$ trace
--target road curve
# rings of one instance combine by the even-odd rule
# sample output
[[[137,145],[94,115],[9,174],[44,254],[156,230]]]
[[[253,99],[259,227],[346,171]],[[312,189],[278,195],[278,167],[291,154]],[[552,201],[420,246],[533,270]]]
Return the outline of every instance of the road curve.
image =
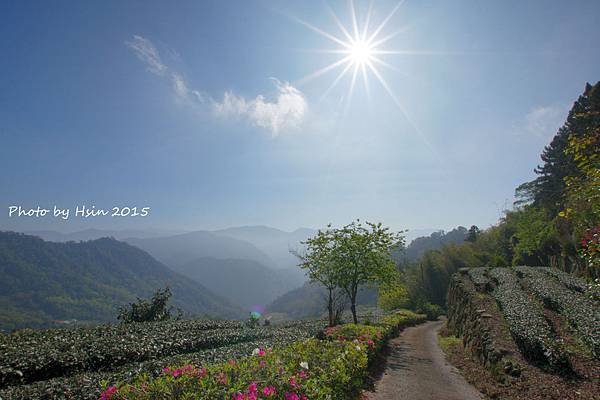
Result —
[[[437,338],[437,333],[444,321],[436,321],[405,329],[398,338],[389,341],[390,350],[383,375],[375,384],[374,390],[366,393],[368,400],[399,400],[403,399],[418,400],[480,400],[486,398],[466,381],[453,366],[448,363],[443,352],[438,345]]]

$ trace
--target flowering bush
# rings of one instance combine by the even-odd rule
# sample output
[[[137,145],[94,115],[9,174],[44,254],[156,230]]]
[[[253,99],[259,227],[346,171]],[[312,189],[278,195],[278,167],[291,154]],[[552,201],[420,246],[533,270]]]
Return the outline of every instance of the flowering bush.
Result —
[[[309,400],[345,400],[357,397],[362,387],[369,363],[381,348],[389,336],[401,328],[425,321],[425,316],[406,311],[386,317],[383,326],[371,326],[348,324],[326,329],[321,337],[325,340],[311,338],[276,350],[257,348],[247,357],[211,366],[202,367],[189,364],[165,368],[162,375],[154,379],[147,375],[142,375],[132,383],[123,383],[105,388],[100,400],[193,399],[197,400],[212,399],[253,400],[261,399]]]
[[[389,329],[391,334],[395,334],[399,331],[407,327],[413,326],[426,321],[427,320],[427,316],[423,314],[418,314],[408,310],[402,310],[387,316],[381,318],[381,325]]]
[[[28,330],[9,335],[0,335],[0,398],[13,400],[48,399],[64,399],[67,392],[71,398],[86,400],[97,400],[100,393],[100,381],[117,382],[132,381],[139,375],[146,373],[153,377],[160,376],[165,366],[189,363],[200,365],[220,363],[248,355],[256,348],[281,347],[312,337],[324,328],[325,322],[320,320],[296,321],[274,326],[250,329],[235,321],[198,321],[175,321],[106,326],[91,328]],[[218,336],[241,339],[256,336],[256,340],[247,341],[233,340],[197,350],[189,344],[198,343],[200,339]],[[237,327],[239,334],[232,337],[229,333],[234,333]]]
[[[250,356],[234,361],[204,368],[197,367],[189,364],[174,368],[165,368],[163,375],[155,379],[142,375],[132,384],[125,384],[108,387],[102,394],[100,400],[140,399],[224,399],[243,400],[266,399],[302,400],[335,399],[347,399],[357,395],[360,390],[367,369],[368,355],[368,346],[357,344],[352,341],[323,341],[316,339],[309,339],[278,350],[259,349]]]
[[[378,326],[369,326],[353,324],[347,324],[328,328],[325,331],[326,338],[329,340],[335,340],[341,342],[349,342],[361,346],[368,351],[369,360],[377,352],[381,349],[390,332],[386,327]]]

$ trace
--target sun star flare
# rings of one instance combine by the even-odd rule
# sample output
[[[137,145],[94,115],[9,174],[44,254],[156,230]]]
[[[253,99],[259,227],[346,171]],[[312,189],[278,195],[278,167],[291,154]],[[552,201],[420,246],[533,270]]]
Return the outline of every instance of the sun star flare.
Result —
[[[342,58],[302,78],[298,83],[305,83],[336,69],[342,69],[321,97],[327,96],[347,74],[351,77],[346,100],[348,105],[351,100],[359,73],[362,77],[364,87],[369,96],[369,76],[374,76],[399,107],[403,108],[398,99],[378,69],[381,66],[395,70],[395,67],[382,59],[383,56],[391,54],[403,54],[411,52],[403,52],[382,48],[389,40],[397,36],[402,30],[385,35],[382,34],[384,28],[403,2],[398,3],[390,13],[385,17],[381,23],[371,30],[370,26],[372,11],[372,1],[369,5],[363,24],[359,26],[354,2],[350,1],[351,28],[347,28],[333,11],[329,8],[330,13],[341,34],[340,36],[327,32],[304,21],[298,19],[296,20],[311,30],[335,43],[339,47],[335,49],[321,49],[316,51],[322,53],[339,54]]]

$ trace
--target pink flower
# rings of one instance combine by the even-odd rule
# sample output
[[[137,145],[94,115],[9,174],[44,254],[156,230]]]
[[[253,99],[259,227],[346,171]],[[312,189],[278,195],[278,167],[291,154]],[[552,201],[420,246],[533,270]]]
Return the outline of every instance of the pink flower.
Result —
[[[205,368],[201,368],[198,372],[198,375],[201,377],[203,377],[207,375],[207,372]]]
[[[254,382],[253,382],[249,385],[248,392],[253,393],[257,392],[258,388],[257,390],[257,384]]]
[[[258,353],[259,356],[262,357],[266,355],[266,353],[264,349],[260,349]]]
[[[371,339],[370,338],[367,342],[368,346],[370,347],[374,347],[375,345],[374,341]]]
[[[272,386],[268,386],[263,389],[263,394],[266,396],[271,396],[276,394],[276,391],[274,387]]]
[[[100,400],[107,400],[113,398],[111,397],[117,393],[117,388],[114,386],[109,386],[105,391],[101,393]]]
[[[298,376],[302,379],[306,379],[308,376],[304,370],[301,370],[298,372]]]
[[[260,360],[259,365],[261,367],[266,367],[267,365],[267,364],[264,360]]]
[[[233,397],[234,400],[244,400],[244,395],[240,392],[238,392],[234,394]]]
[[[295,393],[286,392],[284,396],[285,398],[285,400],[300,400],[300,397]]]
[[[218,383],[219,383],[223,385],[227,385],[228,381],[227,376],[222,372],[221,371],[218,375],[217,379]]]
[[[162,372],[165,374],[169,374],[171,373],[171,369],[167,367],[163,368]]]
[[[297,388],[299,388],[299,386],[295,378],[293,376],[289,378],[289,383],[292,387]]]
[[[236,360],[232,359],[230,359],[229,362],[230,365],[235,366],[237,364]]]

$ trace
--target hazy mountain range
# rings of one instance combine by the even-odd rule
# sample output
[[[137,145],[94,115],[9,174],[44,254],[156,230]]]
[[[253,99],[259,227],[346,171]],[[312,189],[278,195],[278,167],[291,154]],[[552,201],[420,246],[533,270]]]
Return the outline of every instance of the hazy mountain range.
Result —
[[[91,241],[58,243],[45,241],[37,237],[11,232],[0,232],[0,328],[9,329],[27,326],[31,327],[52,325],[58,320],[76,320],[94,322],[115,321],[118,308],[140,297],[148,298],[157,288],[169,285],[173,294],[173,304],[188,314],[199,316],[206,315],[236,318],[244,314],[243,310],[226,298],[168,268],[140,249],[114,239],[104,238]]]
[[[213,231],[197,231],[163,235],[159,232],[131,231],[88,230],[66,234],[53,231],[43,231],[27,232],[51,241],[72,241],[89,240],[104,237],[114,237],[145,251],[172,270],[186,276],[195,282],[210,288],[230,300],[241,308],[248,310],[253,306],[265,306],[279,296],[295,288],[302,286],[306,279],[303,272],[297,267],[297,258],[290,253],[290,249],[301,250],[301,242],[316,232],[306,228],[288,232],[264,226],[246,226]]]
[[[0,326],[42,326],[53,320],[68,319],[103,321],[114,320],[118,306],[134,300],[136,296],[147,297],[157,288],[170,285],[174,293],[174,302],[188,313],[196,315],[209,314],[224,317],[240,317],[256,306],[267,307],[270,311],[297,318],[322,312],[322,292],[317,286],[307,284],[303,271],[297,266],[298,260],[289,250],[303,251],[301,242],[315,234],[315,230],[304,228],[289,232],[265,226],[246,226],[210,231],[202,230],[193,232],[128,230],[105,230],[91,229],[69,233],[50,231],[31,231],[27,233],[47,240],[20,234],[1,232],[0,255]],[[425,249],[440,247],[446,240],[442,240],[438,232],[424,239],[414,240],[400,257],[414,260]],[[372,304],[376,299],[376,292],[370,291],[363,296],[363,303]],[[418,232],[429,233],[435,230],[411,230],[411,236]]]

